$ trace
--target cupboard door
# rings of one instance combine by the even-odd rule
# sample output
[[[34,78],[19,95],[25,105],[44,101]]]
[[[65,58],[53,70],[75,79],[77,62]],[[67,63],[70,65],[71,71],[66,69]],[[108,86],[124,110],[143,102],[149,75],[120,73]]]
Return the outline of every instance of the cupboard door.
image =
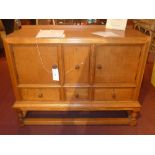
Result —
[[[65,83],[77,84],[78,83],[88,83],[89,81],[89,68],[90,46],[84,45],[64,45],[64,59],[65,77]]]
[[[36,45],[14,45],[13,47],[13,51],[16,69],[17,70],[18,80],[19,84],[58,84],[59,82],[60,81],[55,81],[53,80],[52,71],[52,67],[58,67],[59,70],[58,62],[58,58],[57,51],[58,51],[57,46],[49,45],[45,44],[47,45],[38,45],[38,49]]]
[[[136,74],[137,72],[140,54],[141,50],[141,46],[135,45],[111,45],[109,46],[96,46],[95,52],[96,56],[95,71],[95,77],[94,82],[97,83],[121,83],[135,83]]]

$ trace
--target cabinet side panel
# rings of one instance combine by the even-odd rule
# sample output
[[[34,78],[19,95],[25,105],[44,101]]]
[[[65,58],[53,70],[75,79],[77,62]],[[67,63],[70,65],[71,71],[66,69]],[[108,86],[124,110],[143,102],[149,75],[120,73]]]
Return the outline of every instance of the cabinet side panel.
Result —
[[[12,85],[15,97],[16,97],[16,100],[20,100],[21,98],[19,91],[17,87],[18,83],[17,77],[17,73],[15,67],[14,59],[13,57],[13,53],[11,45],[10,45],[5,41],[4,40],[4,45],[6,56],[9,69],[12,83]]]
[[[140,90],[142,81],[145,68],[147,58],[150,45],[150,41],[149,39],[146,43],[146,44],[143,45],[141,54],[140,59],[140,61],[137,73],[136,79],[136,83],[137,87],[136,87],[134,95],[134,99],[137,100],[139,95]]]

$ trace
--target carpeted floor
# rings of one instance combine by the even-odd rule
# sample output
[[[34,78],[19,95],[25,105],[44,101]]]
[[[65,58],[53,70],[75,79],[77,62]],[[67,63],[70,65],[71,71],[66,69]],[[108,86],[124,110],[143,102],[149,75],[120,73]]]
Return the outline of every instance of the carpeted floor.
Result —
[[[96,135],[100,134],[115,135],[113,134],[120,135],[125,134],[129,135],[134,134],[155,134],[155,88],[150,84],[150,80],[153,63],[148,62],[146,66],[145,73],[142,84],[139,101],[140,100],[142,104],[142,108],[140,116],[138,120],[138,124],[134,127],[130,126],[116,126],[112,125],[92,126],[27,126],[21,127],[19,126],[17,116],[15,112],[12,108],[13,103],[15,99],[12,90],[10,78],[7,64],[5,58],[0,58],[0,134],[3,135],[30,135],[39,134],[48,135],[55,135],[53,134],[60,135],[64,134],[73,135],[82,135],[80,134],[89,135]]]

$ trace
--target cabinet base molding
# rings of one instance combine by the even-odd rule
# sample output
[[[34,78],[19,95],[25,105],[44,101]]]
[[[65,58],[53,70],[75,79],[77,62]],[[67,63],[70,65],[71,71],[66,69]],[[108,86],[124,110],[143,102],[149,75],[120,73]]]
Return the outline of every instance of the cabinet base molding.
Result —
[[[46,102],[46,103],[34,101],[19,101],[14,104],[13,108],[19,113],[19,118],[21,125],[104,125],[104,124],[108,125],[112,124],[121,125],[132,125],[132,126],[136,125],[136,118],[141,106],[140,105],[137,101],[103,101],[94,101],[90,102],[86,101],[80,102],[62,102],[61,104],[57,102]],[[30,111],[124,111],[128,112],[128,117],[124,118],[30,118],[26,117],[26,113]]]

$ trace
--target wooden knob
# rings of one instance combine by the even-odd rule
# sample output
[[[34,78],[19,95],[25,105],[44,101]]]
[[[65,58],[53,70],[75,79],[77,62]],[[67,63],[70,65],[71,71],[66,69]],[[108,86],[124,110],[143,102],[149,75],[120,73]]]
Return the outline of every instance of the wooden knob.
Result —
[[[53,69],[57,69],[58,68],[57,64],[53,64],[52,67]]]
[[[115,92],[113,92],[112,97],[114,99],[116,99],[116,95]]]
[[[40,98],[44,97],[43,96],[43,94],[41,93],[37,96]]]
[[[97,69],[102,69],[102,65],[101,64],[97,64]]]
[[[77,70],[80,69],[80,65],[75,65],[75,69]]]
[[[78,98],[79,98],[79,94],[75,94],[75,97]]]

